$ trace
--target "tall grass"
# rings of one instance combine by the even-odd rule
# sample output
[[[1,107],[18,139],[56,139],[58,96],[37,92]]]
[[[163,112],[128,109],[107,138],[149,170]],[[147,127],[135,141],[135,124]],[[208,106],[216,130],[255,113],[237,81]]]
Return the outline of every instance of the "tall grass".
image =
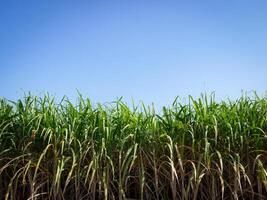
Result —
[[[267,199],[267,99],[256,95],[252,98],[245,95],[235,101],[231,100],[216,102],[213,95],[203,95],[198,99],[189,98],[187,104],[183,104],[176,99],[171,106],[162,108],[161,112],[156,113],[154,107],[142,105],[130,107],[120,100],[109,104],[93,106],[89,99],[79,97],[79,102],[75,106],[66,97],[58,104],[48,94],[41,98],[34,96],[27,96],[23,99],[13,102],[4,99],[0,99],[0,199],[51,199],[55,200],[72,199],[152,199]]]

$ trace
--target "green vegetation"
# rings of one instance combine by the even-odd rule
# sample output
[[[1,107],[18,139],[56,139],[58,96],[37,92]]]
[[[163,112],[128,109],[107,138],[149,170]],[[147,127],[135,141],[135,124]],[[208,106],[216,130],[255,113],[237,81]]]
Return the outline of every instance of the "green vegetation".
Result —
[[[252,98],[245,95],[235,101],[231,100],[216,102],[213,96],[202,95],[200,99],[189,98],[187,104],[182,104],[176,99],[172,106],[162,108],[158,115],[152,107],[142,105],[129,107],[120,100],[109,104],[93,106],[89,100],[80,96],[77,104],[73,105],[66,97],[58,105],[48,94],[41,98],[28,95],[22,100],[11,102],[4,99],[0,99],[0,199],[51,199],[55,200],[72,199],[184,199],[267,199],[267,99],[256,95]]]

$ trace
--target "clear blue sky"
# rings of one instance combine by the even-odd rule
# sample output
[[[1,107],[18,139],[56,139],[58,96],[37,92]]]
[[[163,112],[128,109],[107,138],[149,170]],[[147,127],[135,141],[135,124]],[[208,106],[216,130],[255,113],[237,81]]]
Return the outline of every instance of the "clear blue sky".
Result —
[[[241,95],[241,90],[255,90],[263,95],[267,88],[267,1],[263,0],[251,1],[247,0],[203,1],[170,1],[166,0],[158,1],[135,0],[107,1],[66,1],[52,0],[38,1],[2,0],[0,7],[0,96],[13,99],[23,96],[23,92],[31,91],[36,94],[44,92],[49,92],[59,97],[66,95],[73,99],[76,95],[76,89],[96,102],[104,102],[113,100],[123,95],[127,102],[132,96],[137,101],[141,99],[148,103],[153,102],[160,105],[170,104],[176,95],[180,95],[184,97],[189,94],[197,96],[202,92],[216,91],[217,96],[221,98],[230,97],[234,98]]]

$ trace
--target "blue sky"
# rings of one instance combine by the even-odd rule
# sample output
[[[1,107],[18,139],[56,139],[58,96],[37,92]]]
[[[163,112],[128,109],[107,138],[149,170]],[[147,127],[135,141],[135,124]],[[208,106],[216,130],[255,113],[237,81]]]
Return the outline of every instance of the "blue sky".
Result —
[[[248,1],[244,0],[208,1],[155,1],[140,0],[132,1],[123,0],[101,1],[60,1],[50,0],[42,1],[30,0],[20,1],[7,0],[1,1],[0,12],[0,70],[1,74],[0,85],[0,96],[13,99],[23,96],[23,92],[31,91],[36,94],[48,92],[59,97],[66,95],[73,99],[77,96],[76,88],[85,96],[89,97],[95,102],[102,102],[111,101],[122,95],[127,102],[133,97],[136,101],[143,100],[147,103],[153,102],[159,105],[170,104],[176,95],[184,97],[188,95],[198,96],[202,92],[208,92],[215,91],[218,98],[235,98],[241,95],[241,90],[251,91],[256,90],[260,94],[264,94],[267,88],[267,1]]]

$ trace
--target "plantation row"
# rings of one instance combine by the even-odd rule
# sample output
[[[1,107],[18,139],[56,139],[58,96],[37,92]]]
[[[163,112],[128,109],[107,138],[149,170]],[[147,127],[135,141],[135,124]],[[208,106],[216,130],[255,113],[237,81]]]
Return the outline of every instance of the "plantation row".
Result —
[[[41,98],[27,95],[24,99],[13,102],[4,99],[0,99],[0,199],[33,199],[69,200],[92,199],[199,199],[267,199],[267,99],[256,95],[252,98],[245,95],[235,101],[216,102],[213,96],[204,95],[199,99],[188,98],[188,104],[182,104],[176,99],[170,107],[163,107],[159,113],[155,112],[153,107],[145,106],[141,103],[137,106],[128,106],[120,100],[109,104],[92,106],[90,101],[79,96],[79,102],[75,105],[65,98],[59,103],[55,103],[54,99],[47,95]]]

